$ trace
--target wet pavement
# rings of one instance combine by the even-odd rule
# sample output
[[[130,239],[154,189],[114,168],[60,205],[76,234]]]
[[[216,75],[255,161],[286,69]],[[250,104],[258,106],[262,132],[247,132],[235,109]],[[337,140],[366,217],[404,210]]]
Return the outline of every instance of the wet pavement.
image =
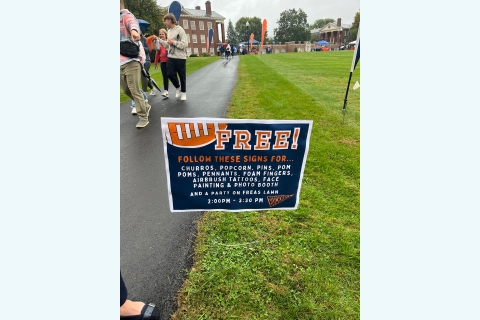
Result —
[[[230,60],[221,59],[187,76],[187,101],[175,100],[175,88],[169,83],[169,99],[163,99],[159,92],[154,96],[148,95],[149,103],[152,107],[149,118],[150,124],[142,129],[135,128],[139,116],[131,115],[130,102],[120,105],[120,169],[121,245],[120,249],[122,274],[128,289],[128,299],[155,303],[162,311],[161,319],[170,319],[170,315],[176,310],[176,295],[186,276],[186,272],[192,265],[193,244],[196,234],[196,224],[203,212],[191,212],[171,213],[169,209],[167,184],[160,117],[206,117],[223,118],[237,79],[238,56]]]

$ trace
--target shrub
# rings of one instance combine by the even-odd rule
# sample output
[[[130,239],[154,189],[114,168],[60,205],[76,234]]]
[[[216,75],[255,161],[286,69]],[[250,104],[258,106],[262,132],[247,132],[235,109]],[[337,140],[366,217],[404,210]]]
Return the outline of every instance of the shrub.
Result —
[[[210,54],[205,52],[201,54],[203,55],[201,56],[206,57],[210,57]]]
[[[198,57],[198,54],[192,54],[188,57]]]
[[[298,52],[298,50],[296,46],[294,49],[294,52]]]

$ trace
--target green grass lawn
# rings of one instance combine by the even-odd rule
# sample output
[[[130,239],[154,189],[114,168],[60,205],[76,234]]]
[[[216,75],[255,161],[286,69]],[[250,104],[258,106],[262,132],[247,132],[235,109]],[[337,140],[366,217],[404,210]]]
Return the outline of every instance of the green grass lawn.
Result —
[[[186,74],[188,75],[219,59],[219,56],[214,56],[210,57],[192,57],[187,59],[186,68]],[[163,90],[163,80],[161,71],[159,63],[157,69],[154,68],[154,64],[152,62],[149,72],[152,77],[155,81],[159,87],[159,88]],[[120,87],[120,104],[130,100],[130,98],[124,94]]]
[[[350,89],[345,121],[342,123],[342,108],[352,59],[353,51],[335,51],[331,52],[315,52],[241,56],[238,69],[238,80],[228,108],[227,118],[313,120],[313,127],[301,191],[298,210],[229,213],[225,212],[207,212],[199,223],[195,247],[194,264],[178,297],[179,308],[173,319],[360,319],[360,168],[359,91]],[[351,88],[360,76],[360,62],[352,77]]]

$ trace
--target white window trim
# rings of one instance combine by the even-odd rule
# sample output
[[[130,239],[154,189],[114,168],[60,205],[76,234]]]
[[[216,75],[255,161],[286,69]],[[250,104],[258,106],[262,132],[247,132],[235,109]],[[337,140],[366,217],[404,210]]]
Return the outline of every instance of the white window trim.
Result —
[[[200,35],[201,41],[201,43],[206,43],[205,35]]]
[[[195,21],[190,21],[191,26],[191,30],[196,30],[196,28]]]
[[[204,30],[204,22],[203,21],[199,21],[199,30]]]
[[[183,20],[183,27],[184,31],[185,29],[189,29],[189,24],[188,20]]]
[[[198,54],[198,48],[193,48],[193,52],[194,54]]]
[[[207,27],[208,29],[212,29],[212,22],[207,22]]]
[[[192,34],[192,43],[197,43],[197,35],[196,34]]]

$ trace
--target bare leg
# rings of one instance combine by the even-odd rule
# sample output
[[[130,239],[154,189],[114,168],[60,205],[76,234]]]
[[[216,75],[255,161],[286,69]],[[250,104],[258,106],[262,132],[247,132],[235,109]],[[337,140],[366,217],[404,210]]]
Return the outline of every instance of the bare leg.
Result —
[[[140,301],[136,301],[126,300],[124,304],[120,307],[120,316],[131,316],[140,315],[145,304],[145,303]]]

